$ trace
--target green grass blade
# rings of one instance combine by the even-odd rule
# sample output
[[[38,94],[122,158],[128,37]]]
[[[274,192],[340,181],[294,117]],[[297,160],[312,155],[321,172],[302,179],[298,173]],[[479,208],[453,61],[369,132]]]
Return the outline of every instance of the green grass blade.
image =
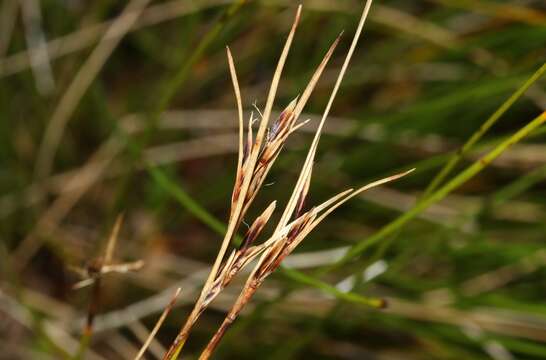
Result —
[[[440,186],[440,185],[451,172],[463,157],[467,154],[470,149],[500,118],[527,90],[532,85],[543,75],[546,70],[546,63],[536,70],[530,78],[517,89],[480,127],[449,160],[430,183],[423,194],[424,199]]]
[[[499,119],[527,90],[534,83],[543,75],[546,70],[546,62],[541,67],[534,72],[529,78],[491,115],[457,152],[455,152],[449,160],[433,179],[424,192],[423,197],[424,199],[439,187],[439,186],[468,152],[471,148]]]
[[[347,262],[351,259],[359,255],[367,249],[381,240],[388,235],[392,234],[427,208],[431,205],[441,200],[455,189],[462,185],[485,168],[495,159],[514,144],[520,141],[534,130],[546,122],[546,113],[545,111],[521,129],[498,145],[492,150],[477,161],[467,168],[438,190],[418,203],[411,209],[387,225],[370,237],[364,239],[353,245],[346,255],[335,264],[331,266],[328,270],[335,268]]]
[[[226,230],[226,227],[224,223],[220,221],[211,214],[196,201],[184,190],[170,179],[168,177],[163,171],[156,167],[148,166],[147,170],[156,183],[176,199],[178,203],[179,203],[198,219],[217,233],[223,235]]]
[[[331,285],[297,270],[283,267],[281,272],[285,277],[304,285],[311,286],[337,298],[338,299],[375,308],[383,308],[387,305],[384,299],[365,297],[359,294],[350,291],[346,292],[342,291]]]

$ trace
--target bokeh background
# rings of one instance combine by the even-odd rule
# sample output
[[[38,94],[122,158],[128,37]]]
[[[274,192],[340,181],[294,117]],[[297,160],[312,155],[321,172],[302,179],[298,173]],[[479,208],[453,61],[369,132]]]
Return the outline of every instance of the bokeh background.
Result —
[[[165,1],[1,0],[0,9],[0,359],[132,359],[178,285],[183,292],[146,356],[156,359],[173,338],[188,313],[218,249],[230,199],[236,165],[236,108],[224,48],[229,45],[235,57],[246,114],[263,107],[271,77],[298,3],[290,1]],[[446,183],[546,109],[545,81],[531,77],[546,60],[546,5],[541,0],[376,0],[360,42],[329,118],[314,169],[309,202],[317,203],[340,191],[415,166],[415,173],[356,198],[324,222],[287,261],[286,266],[314,276],[356,244],[369,244],[365,251],[330,273],[317,277],[337,290],[321,289],[295,280],[282,271],[268,279],[251,305],[226,336],[215,358],[225,359],[546,359],[546,249],[546,146],[543,125],[476,174],[384,236],[376,235],[413,208],[443,165],[511,96],[514,102],[468,151],[446,179]],[[279,111],[301,92],[330,44],[343,29],[343,38],[305,111],[311,122],[288,141],[249,217],[275,199],[285,202],[303,161],[316,123],[324,108],[361,13],[363,1],[304,0],[302,18],[282,79],[274,110]],[[77,354],[91,295],[90,288],[71,289],[80,279],[72,268],[82,268],[102,254],[116,217],[125,214],[113,260],[118,263],[141,260],[146,264],[140,271],[104,275],[92,339],[85,354]],[[185,349],[186,358],[194,358],[218,326],[241,286],[242,277],[222,294],[197,324]],[[343,294],[386,298],[390,305],[381,311]],[[526,91],[516,92],[527,81]]]

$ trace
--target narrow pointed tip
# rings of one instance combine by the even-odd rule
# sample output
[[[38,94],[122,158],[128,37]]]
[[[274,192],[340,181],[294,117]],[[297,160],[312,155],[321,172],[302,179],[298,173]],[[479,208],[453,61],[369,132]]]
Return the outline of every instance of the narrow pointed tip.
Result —
[[[343,29],[335,39],[330,47],[330,48],[327,54],[332,53],[334,53],[333,52],[341,40],[343,33],[344,35],[344,31]]]
[[[299,99],[299,95],[297,96],[291,101],[287,107],[287,109],[291,110],[292,112],[296,106]]]
[[[180,294],[182,290],[181,286],[180,288],[179,286],[176,290],[174,295],[173,296],[174,299],[176,299]]]
[[[391,181],[396,180],[405,176],[415,171],[416,169],[417,168],[412,168],[410,169],[405,171],[391,176],[392,177],[385,178],[390,180]]]
[[[407,171],[396,174],[386,178],[379,181],[381,183],[393,181],[401,178],[411,173],[417,169],[414,168],[412,168],[408,170]]]
[[[272,213],[276,207],[277,203],[277,200],[275,200],[272,202],[271,203],[266,210],[266,212],[268,212]]]
[[[117,240],[121,226],[123,222],[124,216],[124,212],[121,212],[116,219],[106,246],[104,259],[105,263],[109,263],[112,260]]]
[[[302,6],[303,8],[302,4],[299,4],[297,9],[296,16],[294,23],[295,24],[297,24],[299,21],[301,16]]]

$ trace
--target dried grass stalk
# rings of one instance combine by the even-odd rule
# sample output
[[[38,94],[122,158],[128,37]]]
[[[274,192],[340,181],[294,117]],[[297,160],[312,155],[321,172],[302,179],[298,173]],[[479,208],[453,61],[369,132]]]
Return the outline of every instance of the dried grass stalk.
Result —
[[[351,198],[368,189],[399,178],[405,175],[410,171],[379,180],[355,190],[351,189],[341,192],[321,204],[306,210],[305,206],[311,182],[312,169],[315,155],[323,126],[355,48],[371,5],[371,0],[367,0],[360,22],[321,120],[291,196],[273,233],[268,239],[257,245],[254,244],[275,210],[276,202],[272,202],[254,221],[247,232],[239,248],[235,249],[226,257],[227,248],[249,208],[263,184],[268,173],[283,147],[289,135],[307,122],[297,123],[299,117],[323,71],[339,41],[340,37],[335,40],[314,73],[301,96],[293,100],[269,126],[269,120],[279,80],[301,13],[301,6],[298,7],[295,19],[279,60],[272,82],[263,114],[258,110],[259,125],[254,139],[253,131],[254,113],[250,115],[246,142],[243,130],[244,118],[242,100],[232,54],[227,48],[227,57],[237,103],[239,128],[239,150],[235,182],[231,200],[231,207],[227,231],[215,262],[199,297],[189,317],[163,359],[176,359],[186,341],[191,329],[203,311],[246,265],[259,256],[259,260],[247,280],[238,298],[222,324],[201,355],[200,359],[208,359],[220,341],[230,324],[234,321],[262,283],[323,219],[333,211]]]
[[[152,342],[153,339],[164,321],[168,315],[171,311],[175,304],[181,291],[181,288],[177,288],[177,289],[169,302],[154,326],[148,337],[140,349],[134,360],[140,360]]]

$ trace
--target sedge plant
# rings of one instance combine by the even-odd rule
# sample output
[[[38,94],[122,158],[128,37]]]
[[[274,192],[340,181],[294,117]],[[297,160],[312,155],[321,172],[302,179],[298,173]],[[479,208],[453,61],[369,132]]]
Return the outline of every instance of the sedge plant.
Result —
[[[239,146],[236,176],[232,194],[227,228],[215,261],[190,314],[163,359],[177,359],[193,327],[200,316],[221,291],[249,264],[258,259],[239,295],[225,319],[201,354],[200,359],[208,359],[216,348],[226,331],[248,303],[266,278],[278,268],[282,262],[309,234],[312,230],[337,208],[350,199],[364,191],[408,174],[411,170],[378,180],[357,189],[348,189],[315,206],[306,207],[315,156],[323,127],[357,44],[372,2],[367,0],[357,29],[317,129],[296,183],[289,199],[272,234],[258,245],[257,240],[277,207],[276,201],[272,202],[252,223],[239,246],[228,253],[228,249],[271,168],[284,146],[289,135],[308,122],[298,120],[320,77],[340,40],[341,34],[334,41],[324,56],[301,95],[292,101],[270,125],[270,119],[279,82],[300,19],[302,7],[298,6],[294,20],[275,70],[263,112],[258,111],[258,115],[250,114],[246,134],[244,134],[244,116],[241,94],[232,54],[227,47],[227,57],[238,109],[239,135]],[[255,135],[253,128],[255,121],[258,125]]]

